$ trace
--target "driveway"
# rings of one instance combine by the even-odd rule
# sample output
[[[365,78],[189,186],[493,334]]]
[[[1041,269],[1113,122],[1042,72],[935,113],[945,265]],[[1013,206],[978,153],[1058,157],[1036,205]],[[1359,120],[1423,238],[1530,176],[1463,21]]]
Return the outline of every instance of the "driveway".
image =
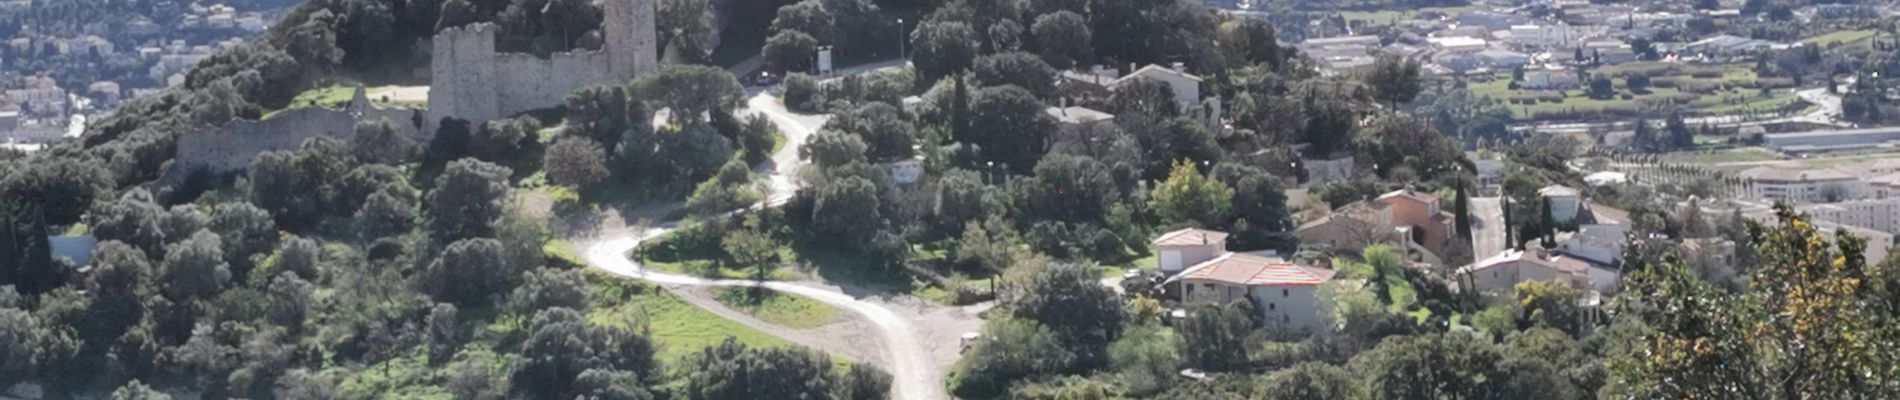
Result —
[[[1503,212],[1500,207],[1501,197],[1472,197],[1469,209],[1471,214],[1473,255],[1473,260],[1482,260],[1497,255],[1507,247]]]

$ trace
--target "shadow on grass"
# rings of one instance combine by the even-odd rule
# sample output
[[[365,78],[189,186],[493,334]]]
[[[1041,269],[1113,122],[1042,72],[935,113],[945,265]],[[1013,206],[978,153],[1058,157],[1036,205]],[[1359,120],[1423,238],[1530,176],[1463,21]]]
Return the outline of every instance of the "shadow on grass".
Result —
[[[908,271],[899,266],[887,265],[872,255],[861,251],[840,249],[807,241],[798,241],[793,246],[795,261],[809,266],[826,282],[839,286],[846,294],[858,297],[911,293],[915,288],[914,282]]]

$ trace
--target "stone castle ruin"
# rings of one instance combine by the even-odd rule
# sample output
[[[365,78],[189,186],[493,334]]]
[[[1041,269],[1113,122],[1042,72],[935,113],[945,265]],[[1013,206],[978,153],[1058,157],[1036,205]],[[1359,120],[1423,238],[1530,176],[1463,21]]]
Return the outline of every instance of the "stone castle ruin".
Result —
[[[431,130],[444,118],[452,117],[478,123],[522,112],[561,104],[570,92],[589,85],[612,82],[623,83],[658,68],[654,0],[601,0],[603,19],[600,30],[603,43],[600,50],[581,50],[558,53],[544,59],[531,54],[515,53],[498,53],[495,49],[497,26],[485,23],[446,29],[438,33],[433,40],[429,113],[426,123]]]
[[[268,151],[296,149],[307,139],[320,135],[346,138],[353,133],[357,122],[386,119],[414,138],[421,133],[416,127],[422,111],[403,107],[381,107],[371,104],[362,87],[357,87],[350,103],[343,110],[315,106],[286,110],[261,120],[232,120],[220,126],[203,126],[178,136],[174,158],[155,183],[158,188],[175,187],[197,172],[219,175],[241,172],[249,166],[257,154]]]
[[[242,172],[260,152],[295,149],[305,140],[319,135],[348,136],[358,122],[387,118],[424,143],[442,119],[452,117],[477,124],[527,111],[561,105],[570,92],[593,84],[622,83],[658,68],[654,0],[600,0],[604,18],[600,29],[604,44],[600,50],[581,50],[558,53],[546,58],[520,53],[498,53],[495,49],[497,26],[485,23],[446,29],[432,38],[431,85],[427,111],[401,107],[383,108],[371,104],[360,86],[350,104],[342,110],[313,106],[287,110],[260,120],[233,120],[219,126],[200,127],[179,136],[174,158],[154,185],[158,188],[175,187],[197,172],[221,175]]]

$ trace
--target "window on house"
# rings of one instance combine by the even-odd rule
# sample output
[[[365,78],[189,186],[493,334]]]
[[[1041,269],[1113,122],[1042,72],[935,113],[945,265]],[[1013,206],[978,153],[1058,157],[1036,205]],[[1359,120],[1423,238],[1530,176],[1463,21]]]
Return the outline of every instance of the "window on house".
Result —
[[[1283,289],[1283,297],[1290,297],[1290,291],[1287,289]]]
[[[1276,310],[1276,304],[1274,303],[1269,303],[1269,310]]]

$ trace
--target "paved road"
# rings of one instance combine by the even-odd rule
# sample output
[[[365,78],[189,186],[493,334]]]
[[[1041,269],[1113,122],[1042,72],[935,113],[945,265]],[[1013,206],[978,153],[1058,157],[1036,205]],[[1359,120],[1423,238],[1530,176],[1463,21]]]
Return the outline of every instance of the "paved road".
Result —
[[[1498,254],[1507,247],[1504,228],[1503,213],[1500,207],[1501,197],[1472,197],[1470,207],[1472,222],[1472,230],[1473,260],[1483,260]]]
[[[945,346],[927,344],[910,319],[875,299],[860,299],[847,294],[839,287],[800,282],[760,282],[748,280],[711,279],[647,270],[627,258],[626,254],[645,240],[661,236],[671,231],[678,222],[674,221],[627,235],[595,239],[585,245],[584,257],[591,267],[619,275],[666,285],[760,287],[810,298],[856,314],[875,327],[887,358],[885,367],[893,376],[892,399],[923,400],[948,399],[940,383],[941,365],[932,361],[932,355]],[[748,112],[766,115],[776,123],[786,137],[786,144],[762,169],[769,170],[769,193],[761,205],[774,207],[788,200],[802,184],[795,179],[796,170],[801,164],[797,157],[797,147],[826,120],[825,116],[796,115],[787,111],[770,94],[758,94],[748,100]]]

